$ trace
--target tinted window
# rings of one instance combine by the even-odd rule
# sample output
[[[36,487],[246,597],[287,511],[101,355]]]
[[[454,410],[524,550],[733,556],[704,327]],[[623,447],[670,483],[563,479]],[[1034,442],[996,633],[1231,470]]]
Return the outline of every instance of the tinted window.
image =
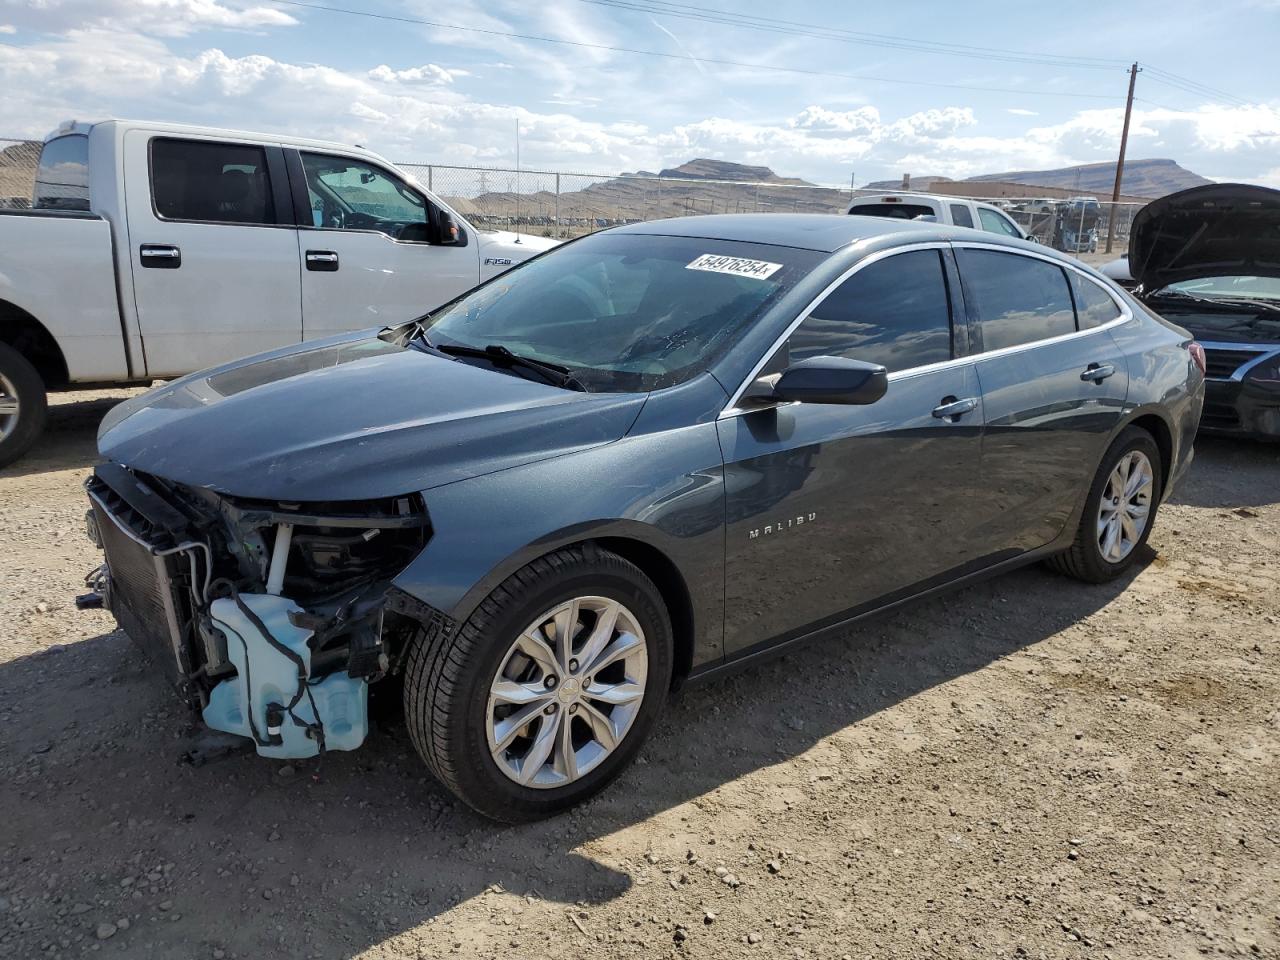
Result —
[[[34,185],[33,206],[40,209],[89,210],[88,159],[88,138],[84,135],[68,135],[51,140],[42,147]]]
[[[890,372],[951,359],[951,330],[949,301],[939,252],[930,250],[894,255],[861,269],[823,300],[793,333],[788,343],[790,362],[816,356],[841,356],[883,364]]]
[[[590,391],[644,391],[672,386],[702,372],[726,352],[761,315],[826,256],[809,250],[720,240],[605,232],[578,240],[518,266],[430,315],[426,335],[433,345],[504,346],[512,352],[568,367]]]
[[[913,204],[891,203],[873,203],[853,207],[850,211],[850,215],[871,216],[900,219],[937,218],[934,209],[928,206]]]
[[[951,204],[950,208],[954,225],[964,227],[973,228],[974,224],[969,208],[962,204]]]
[[[1063,268],[1047,261],[1015,254],[961,248],[958,252],[965,289],[971,312],[977,315],[981,328],[983,348],[988,351],[1017,345],[1073,332],[1075,328],[1074,310]]]
[[[1069,271],[1074,294],[1079,329],[1088,329],[1102,325],[1118,318],[1121,314],[1120,309],[1112,298],[1102,287],[1075,271]]]
[[[978,212],[983,230],[1020,238],[1021,234],[1010,220],[993,210],[979,207]]]
[[[166,219],[249,224],[271,224],[276,222],[264,147],[205,141],[157,139],[152,142],[151,168],[152,190],[157,214]]]
[[[429,205],[421,194],[378,168],[363,162],[337,156],[303,153],[302,160],[306,174],[313,226],[329,228],[378,231],[401,240],[423,242],[428,239]]]

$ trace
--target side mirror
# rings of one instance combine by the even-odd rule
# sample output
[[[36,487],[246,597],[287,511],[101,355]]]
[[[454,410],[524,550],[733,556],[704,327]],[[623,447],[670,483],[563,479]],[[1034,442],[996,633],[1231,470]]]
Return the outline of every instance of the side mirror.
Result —
[[[747,392],[744,398],[758,402],[794,402],[857,405],[867,405],[876,402],[886,393],[888,385],[886,368],[880,365],[843,357],[819,356],[800,361],[786,368],[781,374],[760,378]]]
[[[439,218],[439,245],[465,246],[467,242],[465,233],[453,218],[453,217],[441,211]]]

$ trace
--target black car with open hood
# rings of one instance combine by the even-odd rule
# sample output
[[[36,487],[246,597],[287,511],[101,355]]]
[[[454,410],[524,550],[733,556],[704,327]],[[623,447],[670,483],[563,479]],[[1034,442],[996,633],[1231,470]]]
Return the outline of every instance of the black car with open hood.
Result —
[[[1245,184],[1210,184],[1172,194],[1149,204],[1134,217],[1127,262],[1141,300],[1152,309],[1190,331],[1204,346],[1207,359],[1206,399],[1201,429],[1280,440],[1280,190]]]

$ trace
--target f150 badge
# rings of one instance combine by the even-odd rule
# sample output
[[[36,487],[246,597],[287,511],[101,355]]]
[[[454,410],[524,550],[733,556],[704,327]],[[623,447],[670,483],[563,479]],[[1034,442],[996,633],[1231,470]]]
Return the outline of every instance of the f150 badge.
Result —
[[[486,257],[484,261],[485,265],[509,266],[513,264],[512,258],[496,257]]]
[[[807,524],[816,523],[816,512],[811,512],[754,529],[749,531],[749,539],[753,540],[772,535]]]

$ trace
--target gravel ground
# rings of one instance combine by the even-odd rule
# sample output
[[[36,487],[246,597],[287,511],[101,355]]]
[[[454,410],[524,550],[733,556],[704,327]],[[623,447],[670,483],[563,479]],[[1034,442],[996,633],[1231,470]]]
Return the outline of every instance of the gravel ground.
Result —
[[[603,796],[573,814],[530,827],[500,828],[461,809],[424,771],[394,715],[383,721],[364,750],[294,767],[242,755],[198,767],[182,763],[185,717],[104,612],[75,612],[72,598],[99,555],[84,539],[82,480],[94,458],[93,429],[118,393],[59,397],[50,433],[31,457],[0,474],[0,813],[0,956],[259,957],[850,957],[863,958],[1280,956],[1280,447],[1202,440],[1191,476],[1160,516],[1149,553],[1130,578],[1091,588],[1033,567],[863,626],[722,682],[681,692],[637,765]]]

